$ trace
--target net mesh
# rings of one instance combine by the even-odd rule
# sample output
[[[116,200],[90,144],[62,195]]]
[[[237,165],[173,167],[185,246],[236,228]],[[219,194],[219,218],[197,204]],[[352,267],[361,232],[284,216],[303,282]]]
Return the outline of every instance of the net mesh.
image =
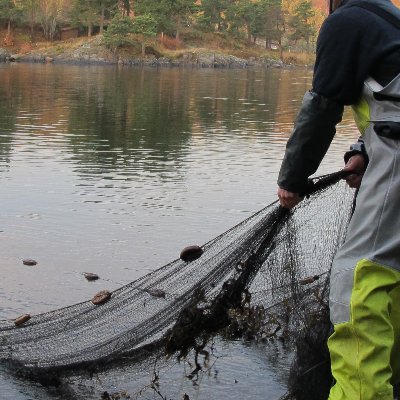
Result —
[[[293,211],[288,211],[273,203],[236,226],[204,245],[201,257],[188,263],[179,259],[113,292],[110,301],[96,306],[90,301],[34,316],[24,324],[17,326],[11,321],[0,321],[0,358],[4,363],[36,378],[40,378],[70,373],[78,374],[80,370],[93,371],[109,367],[129,357],[129,363],[155,350],[184,357],[190,350],[201,351],[208,339],[223,329],[230,336],[246,335],[267,338],[279,338],[294,342],[318,321],[323,321],[324,330],[317,335],[319,341],[325,335],[327,329],[326,308],[327,282],[332,259],[345,234],[353,203],[353,194],[341,180],[343,173],[336,173],[314,179],[310,185],[309,194]],[[302,361],[296,360],[297,376],[301,376],[320,361],[312,360],[310,365],[301,365]],[[291,378],[291,392],[299,391],[296,379]]]

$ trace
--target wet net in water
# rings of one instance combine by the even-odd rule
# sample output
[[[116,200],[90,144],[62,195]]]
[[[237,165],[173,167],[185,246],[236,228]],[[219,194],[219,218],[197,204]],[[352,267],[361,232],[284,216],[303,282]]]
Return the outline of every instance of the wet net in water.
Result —
[[[202,247],[202,256],[192,261],[177,260],[113,292],[110,299],[103,304],[95,305],[89,301],[35,316],[17,327],[13,321],[0,321],[0,361],[35,379],[50,380],[62,375],[77,374],[81,371],[95,372],[117,365],[128,358],[130,362],[141,359],[152,352],[185,357],[191,349],[199,353],[211,337],[222,330],[229,336],[256,336],[263,339],[278,338],[297,344],[299,356],[305,345],[309,346],[306,364],[296,358],[290,384],[290,392],[301,399],[301,381],[320,379],[310,372],[324,362],[325,353],[320,351],[324,345],[329,328],[326,309],[327,283],[332,259],[345,234],[353,203],[353,193],[341,182],[342,172],[313,179],[307,198],[291,212],[273,203]],[[314,349],[317,354],[315,360],[310,354]]]

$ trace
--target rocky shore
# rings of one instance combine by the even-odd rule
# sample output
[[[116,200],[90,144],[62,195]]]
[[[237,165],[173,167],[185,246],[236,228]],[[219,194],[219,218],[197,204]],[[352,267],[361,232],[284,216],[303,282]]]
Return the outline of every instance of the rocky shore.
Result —
[[[191,51],[189,49],[172,58],[167,57],[157,52],[151,47],[146,48],[146,57],[134,56],[122,52],[114,53],[108,49],[103,45],[101,36],[96,37],[82,42],[75,46],[67,46],[62,43],[46,47],[38,48],[33,48],[29,51],[12,53],[8,49],[0,48],[0,62],[56,63],[86,65],[90,64],[97,65],[115,65],[140,66],[167,66],[175,67],[186,66],[206,68],[245,68],[249,67],[280,68],[285,66],[283,62],[279,60],[275,60],[262,57],[251,57],[247,59],[240,58],[236,56],[210,50],[197,50]]]

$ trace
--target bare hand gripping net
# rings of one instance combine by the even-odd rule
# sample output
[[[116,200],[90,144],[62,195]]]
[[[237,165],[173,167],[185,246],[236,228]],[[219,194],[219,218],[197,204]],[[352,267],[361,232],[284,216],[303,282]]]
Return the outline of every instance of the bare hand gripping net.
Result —
[[[244,221],[203,246],[203,255],[194,261],[186,262],[179,259],[113,292],[110,300],[98,306],[89,301],[32,317],[28,322],[16,327],[13,321],[0,321],[0,360],[35,377],[41,377],[47,374],[60,374],[107,367],[129,355],[132,359],[145,351],[163,348],[167,354],[177,354],[184,356],[192,349],[199,349],[208,338],[222,329],[232,327],[231,335],[246,329],[239,326],[231,310],[243,310],[246,304],[253,313],[262,310],[263,322],[260,328],[266,336],[277,334],[291,338],[308,326],[309,316],[326,305],[326,283],[332,259],[344,236],[351,211],[353,194],[340,182],[342,172],[314,179],[310,189],[310,194],[294,211],[288,212],[274,203]]]

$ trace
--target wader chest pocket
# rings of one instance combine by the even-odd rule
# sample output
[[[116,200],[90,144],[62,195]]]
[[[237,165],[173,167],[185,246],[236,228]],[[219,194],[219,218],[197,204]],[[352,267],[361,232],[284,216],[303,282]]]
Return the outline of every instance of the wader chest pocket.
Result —
[[[383,137],[394,139],[400,139],[400,122],[392,122],[386,121],[384,122],[374,122],[374,131],[379,135]]]

